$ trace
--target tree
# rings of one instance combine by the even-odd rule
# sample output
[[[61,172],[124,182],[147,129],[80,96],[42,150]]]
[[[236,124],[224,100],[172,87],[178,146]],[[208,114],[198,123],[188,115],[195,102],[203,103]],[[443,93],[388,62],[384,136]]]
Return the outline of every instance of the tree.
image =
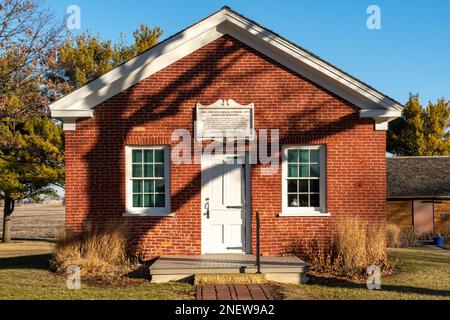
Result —
[[[51,186],[56,184],[63,185],[64,181],[64,167],[63,163],[64,155],[63,135],[61,127],[54,124],[51,120],[44,117],[37,117],[15,123],[15,128],[14,133],[16,145],[10,148],[2,148],[0,153],[0,198],[4,201],[3,238],[3,242],[9,242],[11,238],[10,230],[11,218],[17,200],[28,198],[30,199],[39,200],[46,195],[56,195],[55,191]]]
[[[125,37],[121,34],[121,42],[116,48],[120,56],[120,61],[127,61],[144,52],[158,43],[159,38],[162,36],[163,32],[159,27],[151,28],[144,24],[140,24],[140,28],[134,30],[133,35],[134,40],[134,44],[127,46]]]
[[[56,21],[52,14],[37,0],[5,0],[0,3],[0,117],[4,118],[25,119],[43,113],[43,106],[53,99],[54,88],[52,83],[43,75],[47,66],[45,62],[50,55],[55,45],[59,42],[63,29],[63,24]]]
[[[89,32],[75,36],[71,35],[68,39],[67,38],[57,50],[56,70],[59,70],[61,77],[70,84],[73,89],[84,85],[88,82],[106,73],[114,68],[120,61],[119,54],[114,48],[110,40],[102,41],[99,37],[93,35]]]
[[[450,101],[446,102],[443,98],[438,100],[437,103],[429,102],[426,110],[421,106],[418,94],[414,95],[410,94],[409,100],[406,104],[401,118],[392,121],[389,125],[387,140],[387,150],[395,155],[404,156],[427,156],[450,155]]]
[[[159,28],[150,28],[144,25],[134,32],[135,43],[130,46],[124,44],[112,45],[111,41],[103,41],[97,36],[93,36],[89,33],[71,37],[63,41],[64,22],[58,22],[40,0],[3,0],[0,4],[0,199],[4,200],[3,241],[9,241],[11,218],[16,201],[25,198],[39,199],[44,196],[56,194],[53,185],[64,183],[64,161],[62,132],[59,125],[49,119],[47,106],[62,95],[100,76],[126,60],[156,44],[162,33]]]
[[[36,198],[43,195],[55,193],[50,186],[61,181],[63,166],[63,149],[61,145],[60,128],[47,118],[46,106],[65,90],[66,85],[62,83],[55,83],[47,75],[49,68],[47,61],[52,58],[54,48],[60,40],[63,30],[63,24],[56,21],[48,9],[38,0],[5,0],[0,3],[0,197],[4,202],[3,241],[9,241],[11,216],[16,201],[25,197]]]
[[[445,99],[441,98],[434,104],[429,102],[426,109],[425,126],[425,136],[426,146],[424,155],[436,156],[441,155],[450,155],[450,101],[445,102]]]
[[[89,31],[85,33],[77,35],[70,35],[57,50],[57,57],[53,66],[55,73],[55,78],[59,77],[63,82],[67,82],[74,88],[78,88],[108,72],[120,64],[133,58],[156,44],[162,33],[161,29],[157,27],[151,28],[142,23],[140,27],[133,32],[134,43],[130,45],[127,44],[125,38],[122,34],[120,44],[113,45],[111,40],[103,40],[97,35],[92,35]]]

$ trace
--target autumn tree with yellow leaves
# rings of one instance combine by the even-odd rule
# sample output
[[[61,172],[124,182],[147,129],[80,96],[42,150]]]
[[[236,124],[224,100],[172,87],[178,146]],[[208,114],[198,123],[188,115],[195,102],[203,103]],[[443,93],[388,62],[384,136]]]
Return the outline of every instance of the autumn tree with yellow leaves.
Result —
[[[64,139],[61,125],[49,117],[48,105],[63,95],[106,73],[118,65],[134,57],[155,45],[163,32],[158,28],[151,28],[143,24],[133,32],[134,43],[128,45],[124,38],[118,45],[113,45],[111,41],[104,41],[88,32],[75,36],[71,35],[67,36],[63,21],[58,21],[40,0],[5,0],[0,2],[0,199],[3,203],[3,242],[9,242],[11,238],[11,217],[17,201],[26,198],[38,200],[43,197],[56,194],[54,186],[64,186]]]
[[[450,101],[446,101],[443,97],[435,103],[429,102],[426,108],[423,108],[419,101],[419,94],[410,94],[409,100],[406,104],[401,118],[396,119],[389,124],[387,143],[387,150],[397,156],[450,156]]]

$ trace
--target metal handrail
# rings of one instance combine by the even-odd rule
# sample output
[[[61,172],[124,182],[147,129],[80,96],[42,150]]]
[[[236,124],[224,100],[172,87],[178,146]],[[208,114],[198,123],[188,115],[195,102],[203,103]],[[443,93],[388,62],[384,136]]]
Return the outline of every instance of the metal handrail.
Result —
[[[261,270],[260,252],[260,219],[259,212],[256,212],[256,264],[257,270],[256,274],[261,274]]]

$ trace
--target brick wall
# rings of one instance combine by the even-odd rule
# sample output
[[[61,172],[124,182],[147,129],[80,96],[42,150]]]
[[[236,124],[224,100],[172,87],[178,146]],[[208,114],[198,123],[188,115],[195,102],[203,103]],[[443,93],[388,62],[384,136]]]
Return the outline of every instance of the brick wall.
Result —
[[[201,203],[200,165],[171,165],[171,192],[173,217],[121,217],[125,210],[125,144],[171,144],[170,137],[173,129],[186,128],[192,132],[196,103],[210,104],[219,99],[232,99],[241,104],[255,103],[255,128],[280,129],[281,144],[327,144],[327,205],[332,217],[277,217],[281,210],[281,169],[275,176],[263,176],[259,165],[252,166],[252,212],[260,211],[262,220],[262,253],[267,254],[279,254],[290,250],[299,242],[315,239],[327,239],[331,235],[333,223],[346,216],[357,216],[380,225],[385,225],[386,208],[385,131],[374,131],[373,119],[360,119],[354,106],[249,48],[229,36],[224,36],[110,99],[95,108],[95,118],[77,122],[77,131],[66,133],[67,192],[66,223],[69,230],[80,231],[85,220],[101,225],[124,221],[130,224],[130,234],[148,258],[152,256],[182,254],[196,255],[201,253],[201,232],[200,211]]]

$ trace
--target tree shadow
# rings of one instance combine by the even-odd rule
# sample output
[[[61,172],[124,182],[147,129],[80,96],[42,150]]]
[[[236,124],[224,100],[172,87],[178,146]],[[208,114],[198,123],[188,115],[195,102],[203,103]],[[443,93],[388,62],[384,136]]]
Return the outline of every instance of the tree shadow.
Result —
[[[381,284],[381,291],[401,293],[408,293],[425,295],[450,297],[450,290],[437,289],[416,287],[413,286],[401,285]],[[352,282],[348,280],[339,279],[331,278],[325,278],[309,275],[308,276],[310,280],[309,284],[332,288],[357,289],[362,289],[369,290],[366,284]]]
[[[322,88],[228,35],[217,40],[221,50],[209,51],[198,59],[182,59],[183,67],[181,71],[176,66],[170,70],[178,75],[173,79],[169,79],[165,76],[158,77],[158,73],[150,77],[154,81],[161,81],[153,86],[149,81],[138,83],[95,107],[95,118],[78,122],[79,130],[84,130],[95,137],[95,144],[85,156],[84,160],[87,165],[87,188],[88,202],[84,222],[99,224],[120,223],[126,219],[130,227],[128,238],[135,248],[142,247],[148,232],[163,223],[171,223],[173,228],[166,237],[178,239],[181,235],[175,234],[169,235],[181,225],[190,228],[189,232],[200,233],[200,223],[186,222],[186,217],[182,217],[178,214],[173,217],[122,217],[126,211],[125,194],[125,145],[136,144],[159,144],[170,145],[170,127],[161,127],[160,119],[168,119],[168,123],[177,121],[177,116],[185,113],[194,114],[195,102],[203,101],[208,97],[214,101],[220,98],[236,98],[228,90],[224,90],[220,81],[223,73],[240,62],[249,51],[325,92],[330,100],[342,100],[327,90]],[[321,117],[321,109],[330,101],[326,100],[314,104],[315,108],[291,113],[285,135],[280,137],[280,145],[313,139],[320,140],[328,136],[352,129],[356,124],[369,123],[368,119],[359,119],[358,113],[354,112],[334,121],[322,122],[318,125],[305,126],[305,119],[310,119],[310,125],[316,117]],[[172,212],[187,211],[197,211],[200,218],[201,198],[201,180],[200,165],[191,165],[198,172],[184,179],[182,186],[175,190],[172,185],[171,196]],[[252,72],[240,72],[239,83],[265,73],[269,70],[260,69]],[[150,127],[155,126],[154,131],[135,132],[136,128],[141,126]],[[178,123],[179,127],[186,126],[193,137],[192,120],[188,123]],[[200,254],[199,247],[191,243],[190,254]],[[74,133],[71,144],[83,142]],[[177,179],[178,170],[172,170],[171,179]],[[136,80],[141,77],[142,71],[135,74]],[[284,93],[283,98],[288,99],[290,94]],[[265,119],[261,118],[257,123],[264,123]],[[227,97],[223,97],[223,91],[227,92]],[[252,213],[259,208],[252,208]],[[258,110],[254,110],[257,118]],[[186,105],[192,106],[186,110]],[[137,59],[136,64],[141,62]]]
[[[35,255],[22,256],[14,257],[0,258],[0,270],[17,269],[36,269],[49,270],[49,261],[52,255],[48,254],[39,254]]]

